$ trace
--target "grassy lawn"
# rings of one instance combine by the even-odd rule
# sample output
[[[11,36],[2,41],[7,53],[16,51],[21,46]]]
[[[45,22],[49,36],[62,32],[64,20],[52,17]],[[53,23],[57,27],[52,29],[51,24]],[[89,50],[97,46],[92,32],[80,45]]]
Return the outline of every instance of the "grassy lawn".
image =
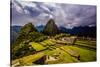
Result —
[[[33,65],[35,64],[31,62],[34,62],[43,57],[44,55],[49,56],[55,56],[55,55],[57,56],[57,60],[53,60],[45,62],[45,64],[55,64],[60,63],[58,64],[67,63],[72,63],[81,62],[85,62],[96,61],[96,52],[95,50],[91,50],[76,46],[77,45],[73,46],[75,45],[65,45],[56,43],[56,41],[53,41],[49,39],[45,40],[42,42],[37,43],[39,42],[30,42],[29,45],[30,45],[38,52],[35,54],[23,57],[19,59],[17,59],[11,63],[16,64],[16,62],[20,63],[20,65]],[[76,43],[80,45],[80,44],[86,46],[88,48],[87,46],[95,47],[96,43],[95,41],[91,42],[93,41],[89,42],[91,41],[87,42],[89,41],[77,41]],[[93,45],[90,44],[94,43],[93,44]],[[78,58],[79,56],[79,60]],[[45,49],[47,50],[44,50]],[[41,51],[42,50],[44,51]]]
[[[81,41],[83,40],[79,40],[74,43],[77,45],[82,46],[87,48],[91,48],[96,49],[96,41],[87,41],[85,40]]]
[[[48,45],[44,42],[40,42],[41,45],[46,46]]]
[[[85,41],[87,40],[83,41],[81,40],[79,41],[80,40],[76,41],[76,44],[82,44],[90,46],[96,47],[96,41]]]
[[[45,55],[43,52],[39,52],[39,53],[27,56],[23,57],[19,59],[14,60],[13,59],[12,64],[15,65],[17,64],[21,66],[26,65],[33,65],[33,61],[34,62],[39,59]]]
[[[23,65],[27,65],[30,64],[28,65],[33,64],[31,63],[39,59],[45,55],[43,52],[41,52],[36,54],[35,54],[24,57],[19,60],[20,64]]]
[[[62,48],[61,46],[61,49],[70,55],[77,58],[77,60],[79,56],[79,52],[75,50],[74,50],[67,46],[63,46]]]
[[[58,59],[55,61],[51,61],[47,62],[47,64],[51,64],[60,63],[66,63],[79,62],[77,59],[71,56],[70,55],[59,48],[55,48],[57,49],[51,51],[47,50],[45,53],[46,55],[53,56],[54,54],[58,55]]]
[[[93,51],[81,48],[73,46],[65,46],[68,47],[78,52],[79,52],[80,56],[80,61],[83,62],[96,61],[96,51]]]
[[[62,50],[61,51],[60,57],[64,62],[68,63],[77,62],[80,62],[78,60],[67,53]]]
[[[49,39],[46,40],[44,40],[43,43],[45,43],[47,45],[52,45],[56,44]]]
[[[44,49],[46,48],[41,45],[41,44],[34,42],[30,42],[32,43],[28,43],[37,51],[39,51]]]

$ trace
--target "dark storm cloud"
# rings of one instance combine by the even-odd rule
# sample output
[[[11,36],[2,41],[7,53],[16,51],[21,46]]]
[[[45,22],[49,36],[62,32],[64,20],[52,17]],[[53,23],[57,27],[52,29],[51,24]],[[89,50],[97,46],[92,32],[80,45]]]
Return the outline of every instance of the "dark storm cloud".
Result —
[[[51,18],[53,18],[58,26],[62,26],[61,25],[66,27],[67,28],[72,28],[76,26],[83,26],[96,25],[96,6],[88,5],[80,5],[70,4],[66,4],[50,3],[34,2],[26,2],[17,0],[19,1],[16,2],[15,0],[11,2],[13,3],[12,7],[12,21],[13,25],[24,25],[26,23],[31,22],[35,25],[43,24],[47,24],[45,23]]]

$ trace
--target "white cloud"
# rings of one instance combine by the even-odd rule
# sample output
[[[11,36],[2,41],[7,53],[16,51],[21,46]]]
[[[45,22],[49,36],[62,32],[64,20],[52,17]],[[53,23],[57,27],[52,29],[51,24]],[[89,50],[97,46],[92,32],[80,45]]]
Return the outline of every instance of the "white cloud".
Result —
[[[59,8],[59,6],[58,6],[54,3],[52,3],[48,2],[47,4],[47,2],[42,4],[48,7],[55,8]]]
[[[30,14],[30,12],[28,10],[24,9],[25,14]]]
[[[20,13],[23,13],[23,11],[21,7],[15,5],[16,10]]]
[[[48,16],[50,16],[48,15],[50,14],[42,13],[37,17],[42,18],[46,19],[44,18]]]
[[[36,21],[32,23],[37,24],[39,24],[36,22],[43,22],[44,25],[50,18],[54,18],[55,21],[58,26],[60,26],[61,25],[66,27],[67,28],[71,28],[76,26],[87,25],[93,25],[93,21],[94,22],[96,21],[94,17],[95,17],[96,12],[96,8],[93,6],[87,6],[79,5],[65,4],[49,3],[39,3],[33,2],[35,3],[31,2],[19,1],[16,3],[17,2],[13,2],[14,4],[13,8],[17,10],[14,10],[13,15],[14,15],[13,19],[16,19],[16,16],[18,20],[19,17],[20,23],[20,24],[24,24],[25,22],[26,20],[26,22],[31,21]],[[17,21],[15,20],[16,22],[13,23],[17,23]],[[24,19],[24,20],[21,19],[25,18]],[[27,17],[24,17],[25,16]]]
[[[50,12],[50,11],[46,6],[42,5],[40,7],[44,10]]]
[[[35,8],[36,6],[36,4],[31,2],[32,1],[24,2],[26,1],[21,1],[23,2],[20,2],[23,7],[25,7],[26,6]]]
[[[15,9],[17,12],[22,13],[23,13],[23,8],[22,10],[21,6],[19,6],[17,2],[12,0],[13,6],[12,4],[12,9]]]

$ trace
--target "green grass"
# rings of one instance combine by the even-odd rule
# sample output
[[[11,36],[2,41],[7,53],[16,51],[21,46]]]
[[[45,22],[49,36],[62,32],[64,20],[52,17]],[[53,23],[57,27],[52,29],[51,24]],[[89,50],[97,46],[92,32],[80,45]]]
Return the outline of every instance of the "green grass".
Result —
[[[59,48],[55,48],[57,49],[50,51],[46,51],[46,53],[45,51],[46,55],[53,56],[54,54],[59,55],[59,58],[59,59],[55,61],[51,61],[47,62],[47,64],[51,64],[60,63],[66,63],[79,62],[77,59],[71,56],[70,55]],[[60,53],[61,54],[59,54],[59,53]]]
[[[52,45],[56,44],[49,39],[46,40],[44,40],[43,43],[45,43],[47,45]]]
[[[34,42],[30,42],[32,43],[28,43],[37,51],[39,51],[44,49],[46,48],[41,45],[41,44]]]
[[[78,52],[79,52],[80,56],[80,61],[84,62],[95,61],[96,61],[96,52],[94,51],[89,50],[77,47],[73,46],[69,46],[69,48],[70,48]],[[67,45],[67,47],[68,47],[68,46]]]
[[[78,41],[80,40],[76,41],[76,44],[85,44],[89,46],[93,46],[96,47],[96,41]]]
[[[78,60],[67,53],[62,50],[60,51],[63,53],[60,54],[60,58],[64,61],[68,62],[66,63],[78,62],[80,62]]]
[[[79,57],[79,52],[77,52],[77,51],[72,49],[68,46],[64,46],[62,47],[61,48],[61,49],[70,55],[77,58]]]
[[[85,40],[81,41],[83,40],[79,40],[74,43],[77,45],[82,46],[88,48],[96,49],[96,41],[90,41],[86,40],[88,41]]]
[[[32,62],[34,62],[39,59],[45,55],[43,52],[42,52],[35,54],[24,57],[19,60],[21,65],[25,65],[32,64]]]
[[[12,62],[14,63],[19,62],[21,66],[22,65],[33,65],[32,61],[33,62],[34,62],[39,59],[45,55],[50,56],[54,56],[54,54],[58,55],[58,59],[56,60],[54,60],[50,61],[44,63],[46,64],[51,64],[64,63],[68,63],[81,62],[85,62],[96,61],[96,52],[97,51],[93,50],[82,48],[84,46],[88,48],[91,47],[95,47],[96,49],[95,45],[96,47],[96,42],[94,41],[77,41],[76,43],[80,45],[84,45],[81,47],[79,47],[75,45],[76,46],[72,45],[68,45],[60,44],[56,43],[56,40],[52,40],[49,39],[45,40],[41,42],[30,42],[29,45],[31,45],[33,48],[34,49],[38,52],[35,54],[23,57]],[[80,56],[80,59],[76,58],[79,56]],[[44,50],[45,49],[47,50]],[[41,51],[42,50],[44,51]]]
[[[19,63],[20,66],[27,65],[33,65],[33,62],[37,61],[39,59],[45,55],[43,52],[41,52],[31,55],[23,57],[19,59],[17,59],[13,61],[12,62],[13,65]]]
[[[40,42],[41,45],[46,46],[47,46],[47,44],[43,42]]]
[[[91,51],[92,50],[84,49],[84,48],[76,47],[76,46],[61,46],[61,47],[64,47],[64,49],[65,51],[68,51],[68,52],[64,52],[63,50],[58,50],[58,49],[52,49],[52,46],[51,49],[52,49],[52,51],[49,51],[47,50],[47,53],[48,55],[51,55],[55,53],[59,53],[59,51],[61,51],[62,54],[59,57],[60,57],[60,59],[59,62],[66,62],[69,63],[69,62],[79,62],[80,61],[80,62],[96,61],[96,52],[95,51]],[[78,60],[74,57],[73,56],[77,56],[80,55],[80,60]],[[88,42],[88,41],[83,41],[84,43],[86,43],[86,44],[89,43],[90,44],[90,43],[92,44],[91,42]],[[53,63],[53,62],[55,63],[56,62],[58,63],[58,61],[55,61],[55,62],[54,61],[49,63]],[[46,40],[45,42],[48,42],[49,43],[49,40]],[[55,46],[57,46],[56,43]],[[95,44],[95,42],[93,44]],[[68,53],[68,52],[70,52]],[[72,56],[72,55],[74,55]],[[67,59],[65,60],[65,59]],[[50,41],[51,42],[51,41]],[[82,42],[82,41],[81,42]],[[84,44],[83,44],[84,45]],[[89,46],[89,45],[88,45]]]

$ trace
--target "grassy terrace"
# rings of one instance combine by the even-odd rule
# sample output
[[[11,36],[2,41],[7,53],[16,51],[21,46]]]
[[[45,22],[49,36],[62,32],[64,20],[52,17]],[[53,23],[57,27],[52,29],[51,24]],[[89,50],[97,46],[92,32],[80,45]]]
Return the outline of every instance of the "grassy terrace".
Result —
[[[54,54],[58,55],[58,59],[55,61],[50,61],[45,63],[49,64],[62,63],[66,63],[79,62],[77,59],[71,56],[67,53],[59,48],[55,48],[57,49],[47,52],[49,51],[45,52],[47,54],[45,55],[53,56]]]
[[[77,43],[82,44],[86,44],[90,46],[94,46],[95,48],[96,44],[96,41],[76,41],[76,45]]]
[[[42,52],[32,55],[24,57],[19,60],[21,65],[24,65],[33,64],[31,63],[39,59],[45,55],[43,52]]]
[[[68,45],[60,44],[56,43],[56,41],[48,39],[41,42],[36,43],[38,42],[32,42],[28,44],[31,45],[37,52],[35,54],[23,57],[19,59],[17,59],[11,62],[14,64],[25,65],[34,65],[33,61],[34,62],[36,61],[45,55],[48,56],[53,56],[54,54],[58,55],[57,60],[53,61],[55,60],[50,61],[46,61],[45,64],[50,64],[65,63],[71,63],[75,62],[73,63],[79,62],[83,62],[96,61],[96,52],[97,51],[93,50],[86,49],[72,45]],[[88,42],[89,41],[77,41],[76,43],[80,45],[82,45],[86,47],[89,46],[89,47],[91,46],[95,47],[95,41]],[[93,45],[91,45],[92,43],[93,42]]]
[[[75,44],[81,46],[89,48],[96,49],[96,41],[85,41],[87,40],[83,41],[79,41],[79,40],[75,42]]]
[[[45,47],[44,47],[40,44],[35,42],[32,42],[28,44],[30,45],[37,51],[39,51],[45,49]]]
[[[20,58],[12,61],[12,65],[18,64],[19,65],[32,65],[34,63],[31,63],[39,59],[45,55],[43,52],[38,52],[38,53],[31,55]]]
[[[68,49],[69,48],[73,50],[78,52],[80,56],[80,61],[83,62],[95,61],[96,59],[96,52],[94,51],[89,50],[81,48],[74,46],[64,46],[65,49]]]
[[[54,45],[56,43],[51,41],[53,40],[48,39],[46,40],[45,40],[41,43],[45,43],[47,45]]]

